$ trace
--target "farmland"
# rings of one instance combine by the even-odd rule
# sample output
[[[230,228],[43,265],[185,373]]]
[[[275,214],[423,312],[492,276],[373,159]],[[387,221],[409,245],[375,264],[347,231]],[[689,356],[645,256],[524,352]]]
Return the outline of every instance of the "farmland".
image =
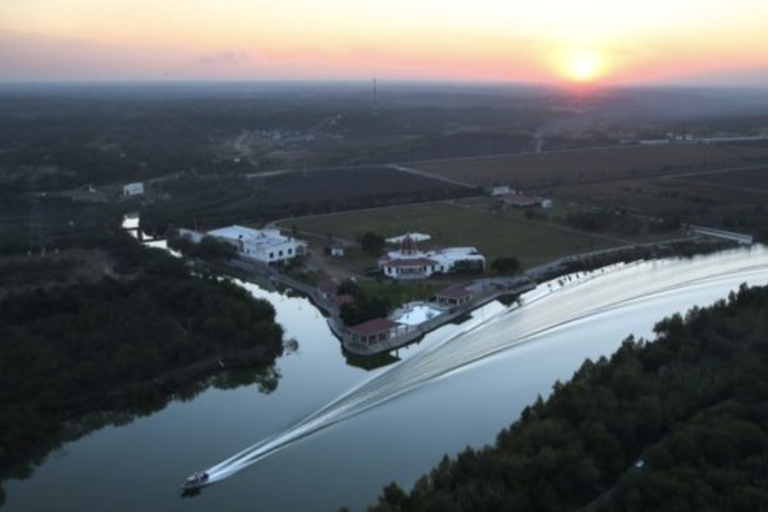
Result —
[[[264,221],[287,216],[303,215],[450,198],[475,193],[472,189],[383,166],[373,167],[351,167],[300,172],[287,172],[262,178],[248,179],[241,177],[205,178],[190,176],[162,183],[157,192],[173,199],[146,207],[144,221],[153,226],[161,227],[170,223],[188,224],[193,217],[206,226],[216,226],[235,222]]]
[[[768,237],[768,211],[765,191],[726,187],[711,182],[697,181],[698,177],[692,176],[685,179],[658,178],[645,180],[633,180],[569,185],[552,189],[552,194],[558,201],[570,201],[599,208],[613,210],[620,209],[635,213],[666,219],[678,218],[687,223],[710,225],[750,233],[761,238]]]
[[[256,189],[265,204],[286,204],[332,202],[338,202],[366,197],[406,194],[459,188],[455,185],[427,177],[396,170],[386,166],[341,168],[309,172],[292,172],[257,182]]]
[[[490,262],[497,257],[512,256],[518,258],[525,267],[535,266],[569,254],[613,246],[619,243],[608,239],[561,228],[555,225],[527,220],[517,212],[493,212],[461,202],[408,205],[377,209],[290,219],[281,223],[282,228],[296,226],[300,231],[321,234],[329,233],[336,237],[349,240],[356,240],[367,231],[378,232],[388,237],[409,232],[422,232],[430,234],[433,238],[428,244],[439,246],[476,246]]]
[[[655,146],[600,148],[551,153],[520,155],[415,164],[417,169],[459,181],[479,185],[507,182],[526,188],[559,186],[568,183],[638,178],[676,172],[684,170],[703,170],[718,166],[738,165],[747,162],[768,160],[768,145],[665,145]]]
[[[735,189],[741,189],[758,190],[768,192],[768,167],[763,168],[727,172],[709,173],[689,178],[693,181],[708,183],[719,186]]]

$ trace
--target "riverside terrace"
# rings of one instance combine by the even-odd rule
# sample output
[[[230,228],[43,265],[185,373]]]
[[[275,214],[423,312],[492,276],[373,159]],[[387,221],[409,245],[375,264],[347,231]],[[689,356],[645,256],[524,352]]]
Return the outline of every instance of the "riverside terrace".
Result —
[[[455,286],[437,294],[438,301],[429,303],[431,309],[436,309],[442,312],[433,316],[425,315],[422,322],[413,324],[397,322],[398,318],[394,315],[389,318],[377,318],[358,325],[345,328],[328,318],[334,331],[342,340],[345,350],[356,355],[373,355],[394,350],[416,341],[427,333],[495,300],[506,297],[514,297],[536,288],[536,284],[524,277],[509,278],[477,281],[465,287],[462,293]]]

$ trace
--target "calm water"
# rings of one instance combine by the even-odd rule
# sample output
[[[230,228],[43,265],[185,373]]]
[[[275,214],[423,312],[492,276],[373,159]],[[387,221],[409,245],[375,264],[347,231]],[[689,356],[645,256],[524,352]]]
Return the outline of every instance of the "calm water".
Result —
[[[523,307],[508,309],[498,304],[487,305],[461,326],[449,325],[429,335],[421,344],[400,352],[401,362],[371,372],[348,365],[321,315],[305,300],[262,291],[253,285],[244,284],[254,295],[272,301],[288,337],[299,341],[299,350],[277,362],[282,378],[273,394],[261,394],[255,385],[226,391],[210,389],[188,403],[174,402],[161,412],[124,426],[102,429],[52,455],[28,480],[7,482],[7,511],[89,510],[240,511],[336,510],[343,503],[357,510],[373,501],[384,483],[395,480],[407,488],[445,454],[492,442],[499,430],[515,420],[522,409],[540,394],[547,394],[556,380],[567,380],[585,358],[611,354],[628,334],[650,337],[652,325],[663,316],[720,299],[741,283],[768,284],[768,252],[764,247],[698,258],[631,265],[577,277],[563,285],[543,286],[525,297]],[[182,479],[193,471],[218,463],[266,438],[271,438],[269,446],[256,446],[225,471],[230,476],[193,499],[180,499],[177,489]]]

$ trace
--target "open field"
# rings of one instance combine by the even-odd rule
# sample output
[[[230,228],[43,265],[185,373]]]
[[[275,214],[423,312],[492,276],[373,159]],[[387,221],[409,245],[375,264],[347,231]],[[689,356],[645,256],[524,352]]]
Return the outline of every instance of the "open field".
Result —
[[[433,241],[423,244],[425,248],[430,244],[437,246],[476,246],[491,263],[496,257],[515,256],[526,267],[536,266],[569,254],[618,245],[618,242],[524,219],[516,212],[492,212],[459,204],[442,202],[412,205],[290,219],[282,222],[281,226],[285,228],[296,226],[300,231],[331,235],[348,240],[356,240],[367,231],[377,232],[387,237],[398,235],[408,232],[423,232],[432,235]]]
[[[552,192],[557,201],[569,201],[606,209],[625,209],[631,212],[658,218],[678,218],[687,223],[708,225],[750,233],[764,239],[768,238],[768,204],[765,191],[758,190],[736,189],[702,181],[695,181],[690,177],[685,179],[656,178],[572,185],[555,188]]]
[[[709,173],[696,176],[692,176],[686,179],[692,181],[702,182],[734,189],[744,189],[759,190],[768,192],[768,166],[764,168],[745,170],[731,172]]]
[[[431,201],[465,196],[476,191],[434,178],[401,171],[385,166],[360,166],[362,167],[336,168],[303,172],[286,172],[261,178],[186,176],[157,185],[157,194],[168,196],[168,200],[149,205],[144,210],[143,220],[148,225],[160,227],[170,224],[188,225],[196,218],[200,225],[209,228],[233,223],[260,222],[286,217],[383,206],[387,205]]]
[[[675,145],[590,149],[553,153],[533,154],[415,164],[415,168],[459,181],[479,185],[487,185],[507,181],[523,188],[548,187],[577,182],[586,182],[656,175],[683,170],[696,170],[768,160],[768,145]]]
[[[361,167],[330,169],[308,172],[294,172],[273,177],[257,184],[256,189],[261,200],[268,204],[284,204],[334,202],[365,197],[382,196],[442,190],[456,190],[458,186],[436,179],[397,170],[384,166]]]

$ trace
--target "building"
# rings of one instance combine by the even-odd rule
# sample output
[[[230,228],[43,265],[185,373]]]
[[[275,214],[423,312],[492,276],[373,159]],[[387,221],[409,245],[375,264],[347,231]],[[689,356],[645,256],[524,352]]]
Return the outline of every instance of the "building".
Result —
[[[538,202],[535,198],[518,193],[505,194],[507,195],[502,196],[502,201],[503,200],[505,204],[513,207],[522,208],[530,207],[538,205]]]
[[[123,193],[124,197],[131,197],[139,195],[143,195],[145,191],[143,182],[137,182],[135,183],[126,184],[123,188]]]
[[[324,298],[329,300],[333,300],[336,296],[338,292],[339,284],[336,280],[331,278],[327,278],[319,282],[317,286],[317,290],[321,293]]]
[[[418,243],[431,240],[431,235],[423,233],[407,233],[399,236],[386,239],[387,244],[388,243],[400,245],[406,238],[409,238],[415,242]]]
[[[516,193],[516,191],[512,189],[507,185],[500,185],[494,186],[490,189],[490,195],[493,197],[498,197]]]
[[[457,286],[459,285],[446,288],[437,293],[435,299],[437,303],[446,306],[457,306],[470,301],[474,295],[472,291],[463,286]]]
[[[475,269],[481,271],[485,269],[485,258],[473,247],[466,247],[450,248],[428,251],[422,251],[418,249],[416,241],[409,236],[405,236],[400,243],[399,250],[388,252],[386,256],[379,261],[379,266],[387,277],[398,280],[426,279],[437,273],[451,273],[463,266],[467,271]]]
[[[369,345],[385,341],[392,337],[396,336],[403,328],[398,324],[386,318],[378,318],[347,328],[353,341],[367,345]]]
[[[237,250],[238,254],[242,257],[269,264],[290,260],[297,256],[305,254],[306,246],[305,242],[284,235],[277,229],[267,229],[259,230],[236,225],[204,233],[184,229],[180,230],[180,235],[188,238],[198,244],[204,236],[210,236],[234,246]]]
[[[330,253],[331,257],[339,259],[344,257],[345,253],[344,247],[340,245],[335,245],[330,247]]]

